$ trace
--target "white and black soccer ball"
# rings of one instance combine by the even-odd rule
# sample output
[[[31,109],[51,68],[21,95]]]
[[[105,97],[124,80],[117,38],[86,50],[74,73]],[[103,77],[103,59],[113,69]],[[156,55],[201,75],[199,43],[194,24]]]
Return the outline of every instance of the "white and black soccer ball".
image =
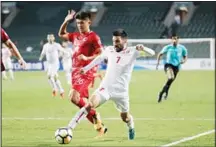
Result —
[[[72,132],[70,128],[63,127],[58,129],[57,129],[55,133],[55,140],[58,142],[56,143],[63,144],[69,144],[72,139]]]

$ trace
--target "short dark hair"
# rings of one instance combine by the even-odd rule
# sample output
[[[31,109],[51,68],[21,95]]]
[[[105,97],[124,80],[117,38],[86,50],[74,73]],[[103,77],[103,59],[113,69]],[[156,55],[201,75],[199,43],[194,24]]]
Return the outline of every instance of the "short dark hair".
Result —
[[[81,11],[77,13],[75,17],[77,19],[83,20],[89,18],[87,19],[91,19],[91,15],[90,12]]]
[[[118,29],[113,31],[113,36],[121,36],[123,38],[127,38],[128,35],[127,34],[124,29]]]
[[[171,35],[173,36],[170,38],[175,38],[179,39],[179,36],[175,35]]]

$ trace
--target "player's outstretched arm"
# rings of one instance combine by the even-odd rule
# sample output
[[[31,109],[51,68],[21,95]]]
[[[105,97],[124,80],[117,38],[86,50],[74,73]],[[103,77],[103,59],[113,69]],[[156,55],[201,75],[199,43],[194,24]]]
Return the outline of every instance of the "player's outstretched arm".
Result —
[[[26,66],[26,63],[20,53],[15,44],[9,39],[4,43],[12,50],[12,54],[18,59],[18,61],[23,68],[27,67]]]
[[[142,45],[143,44],[140,44],[136,45],[136,47],[137,51],[141,51],[144,52],[144,56],[154,56],[155,55],[155,51],[149,48]]]
[[[101,56],[98,56],[86,66],[82,68],[82,71],[85,73],[89,70],[91,69],[102,62],[104,60],[104,56],[100,55]]]
[[[65,19],[60,28],[58,34],[59,37],[66,40],[69,40],[69,34],[68,36],[69,33],[67,31],[67,26],[69,22],[69,21],[73,19],[75,14],[75,11],[71,10],[72,11],[68,10],[68,14],[65,18]]]

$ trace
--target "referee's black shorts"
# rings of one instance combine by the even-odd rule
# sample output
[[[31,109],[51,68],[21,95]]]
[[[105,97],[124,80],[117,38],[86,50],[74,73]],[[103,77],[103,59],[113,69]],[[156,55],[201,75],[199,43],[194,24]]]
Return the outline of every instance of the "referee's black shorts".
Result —
[[[171,64],[167,63],[164,65],[164,71],[167,72],[167,69],[170,68],[173,70],[174,74],[174,78],[176,78],[177,74],[178,74],[179,70],[178,66],[175,66]]]

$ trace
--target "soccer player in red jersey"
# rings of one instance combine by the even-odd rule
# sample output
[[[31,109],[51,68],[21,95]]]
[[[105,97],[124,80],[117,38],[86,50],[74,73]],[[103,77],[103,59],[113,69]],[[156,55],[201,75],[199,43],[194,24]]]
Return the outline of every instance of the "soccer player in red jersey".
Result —
[[[18,61],[22,67],[23,68],[24,68],[26,67],[26,63],[23,59],[23,58],[20,53],[16,46],[10,39],[6,32],[5,33],[4,29],[1,28],[1,39],[2,43],[5,43],[9,48],[10,50],[11,48],[12,53],[16,58],[17,56]],[[5,69],[5,68],[3,64],[2,59],[1,60],[1,71],[4,71]]]
[[[73,103],[80,108],[85,107],[86,103],[83,98],[89,98],[89,86],[92,82],[94,79],[94,74],[97,72],[93,69],[89,71],[85,74],[83,76],[80,72],[80,69],[85,66],[89,64],[92,60],[100,54],[102,50],[102,45],[99,36],[94,32],[90,30],[91,21],[91,17],[90,13],[86,12],[80,12],[75,15],[75,11],[71,10],[72,11],[68,11],[68,14],[60,28],[59,33],[59,37],[65,40],[68,40],[72,42],[74,47],[74,53],[72,59],[72,88],[70,96],[71,100],[72,104]],[[100,119],[99,114],[93,109],[92,108],[90,112],[87,116],[87,118],[90,122],[94,124],[95,128],[99,133],[99,135],[106,133],[107,129],[102,123]],[[67,32],[67,26],[69,22],[70,21],[74,19],[75,18],[77,26],[77,27],[79,31],[71,33]]]

